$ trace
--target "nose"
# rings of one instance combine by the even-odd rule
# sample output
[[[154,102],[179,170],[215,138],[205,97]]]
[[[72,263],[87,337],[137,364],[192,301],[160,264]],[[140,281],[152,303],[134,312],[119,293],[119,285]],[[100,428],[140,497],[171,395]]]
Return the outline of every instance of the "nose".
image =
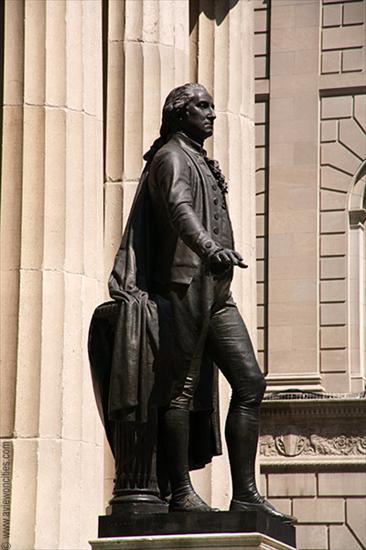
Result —
[[[215,111],[213,107],[210,107],[210,111],[208,115],[208,117],[210,120],[214,120],[216,119],[216,115]]]

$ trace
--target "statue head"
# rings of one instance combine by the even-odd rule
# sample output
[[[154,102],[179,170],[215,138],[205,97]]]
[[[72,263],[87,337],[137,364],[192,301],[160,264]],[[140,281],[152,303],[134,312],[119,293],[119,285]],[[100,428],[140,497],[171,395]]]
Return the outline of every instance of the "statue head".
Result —
[[[172,90],[168,95],[165,101],[162,113],[162,122],[160,130],[161,137],[165,139],[177,130],[182,130],[190,137],[201,143],[213,133],[213,124],[216,117],[214,109],[213,99],[204,86],[197,83],[189,83]]]
[[[216,117],[212,97],[203,85],[196,83],[188,83],[172,90],[168,95],[165,101],[162,113],[162,122],[160,130],[160,137],[156,139],[144,156],[145,161],[150,161],[158,150],[166,143],[172,134],[178,130],[182,130],[191,138],[201,143],[213,133],[213,124]]]

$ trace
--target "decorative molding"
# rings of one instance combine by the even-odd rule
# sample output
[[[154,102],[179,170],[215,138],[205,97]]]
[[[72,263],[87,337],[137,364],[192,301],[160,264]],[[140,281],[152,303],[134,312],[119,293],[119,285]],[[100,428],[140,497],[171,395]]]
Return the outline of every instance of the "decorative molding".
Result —
[[[296,422],[299,417],[308,416],[320,416],[325,419],[337,417],[339,416],[343,418],[349,417],[351,420],[366,419],[366,399],[364,395],[357,394],[352,397],[338,397],[329,396],[322,398],[321,393],[319,397],[305,398],[292,398],[288,399],[284,398],[276,400],[264,400],[261,407],[261,416],[263,421],[267,422],[267,418],[274,421],[277,416],[287,415],[292,420]]]
[[[366,456],[366,434],[362,436],[356,435],[351,436],[343,435],[338,435],[330,433],[325,430],[322,434],[316,433],[305,436],[300,433],[297,434],[293,433],[275,436],[269,435],[261,437],[260,450],[260,454],[264,456],[279,456],[293,457],[301,455],[311,456],[318,455],[324,455],[341,456],[345,455],[360,456]]]
[[[330,398],[310,399],[284,399],[264,402],[262,406],[261,433],[259,447],[261,467],[272,466],[304,465],[326,463],[336,463],[344,466],[359,465],[366,469],[366,399],[359,397],[345,399],[328,397]]]

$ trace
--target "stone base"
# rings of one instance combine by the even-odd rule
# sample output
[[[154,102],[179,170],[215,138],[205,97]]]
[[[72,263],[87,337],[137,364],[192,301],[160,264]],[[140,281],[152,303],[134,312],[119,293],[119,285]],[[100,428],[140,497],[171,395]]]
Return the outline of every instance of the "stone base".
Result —
[[[269,536],[258,533],[249,533],[245,534],[237,533],[211,533],[208,534],[166,535],[103,538],[90,542],[92,550],[189,550],[283,550],[293,550],[294,547],[275,540]]]
[[[135,514],[99,516],[99,537],[137,537],[172,535],[197,535],[205,539],[206,534],[224,533],[229,534],[252,534],[262,535],[288,545],[293,548],[295,547],[295,527],[285,523],[267,514],[259,512],[226,512],[184,513],[177,512],[173,513]]]

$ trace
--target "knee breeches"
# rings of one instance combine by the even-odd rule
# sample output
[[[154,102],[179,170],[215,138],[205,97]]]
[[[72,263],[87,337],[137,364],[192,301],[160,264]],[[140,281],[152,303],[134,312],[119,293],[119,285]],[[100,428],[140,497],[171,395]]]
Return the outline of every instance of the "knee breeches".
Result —
[[[266,382],[257,362],[249,335],[243,320],[235,304],[230,302],[211,315],[208,328],[206,344],[206,350],[228,381],[232,389],[231,408],[258,408],[265,392]],[[183,389],[180,394],[171,401],[170,406],[176,408],[188,408],[193,398],[199,379],[201,366],[199,361],[193,361],[186,377]]]

